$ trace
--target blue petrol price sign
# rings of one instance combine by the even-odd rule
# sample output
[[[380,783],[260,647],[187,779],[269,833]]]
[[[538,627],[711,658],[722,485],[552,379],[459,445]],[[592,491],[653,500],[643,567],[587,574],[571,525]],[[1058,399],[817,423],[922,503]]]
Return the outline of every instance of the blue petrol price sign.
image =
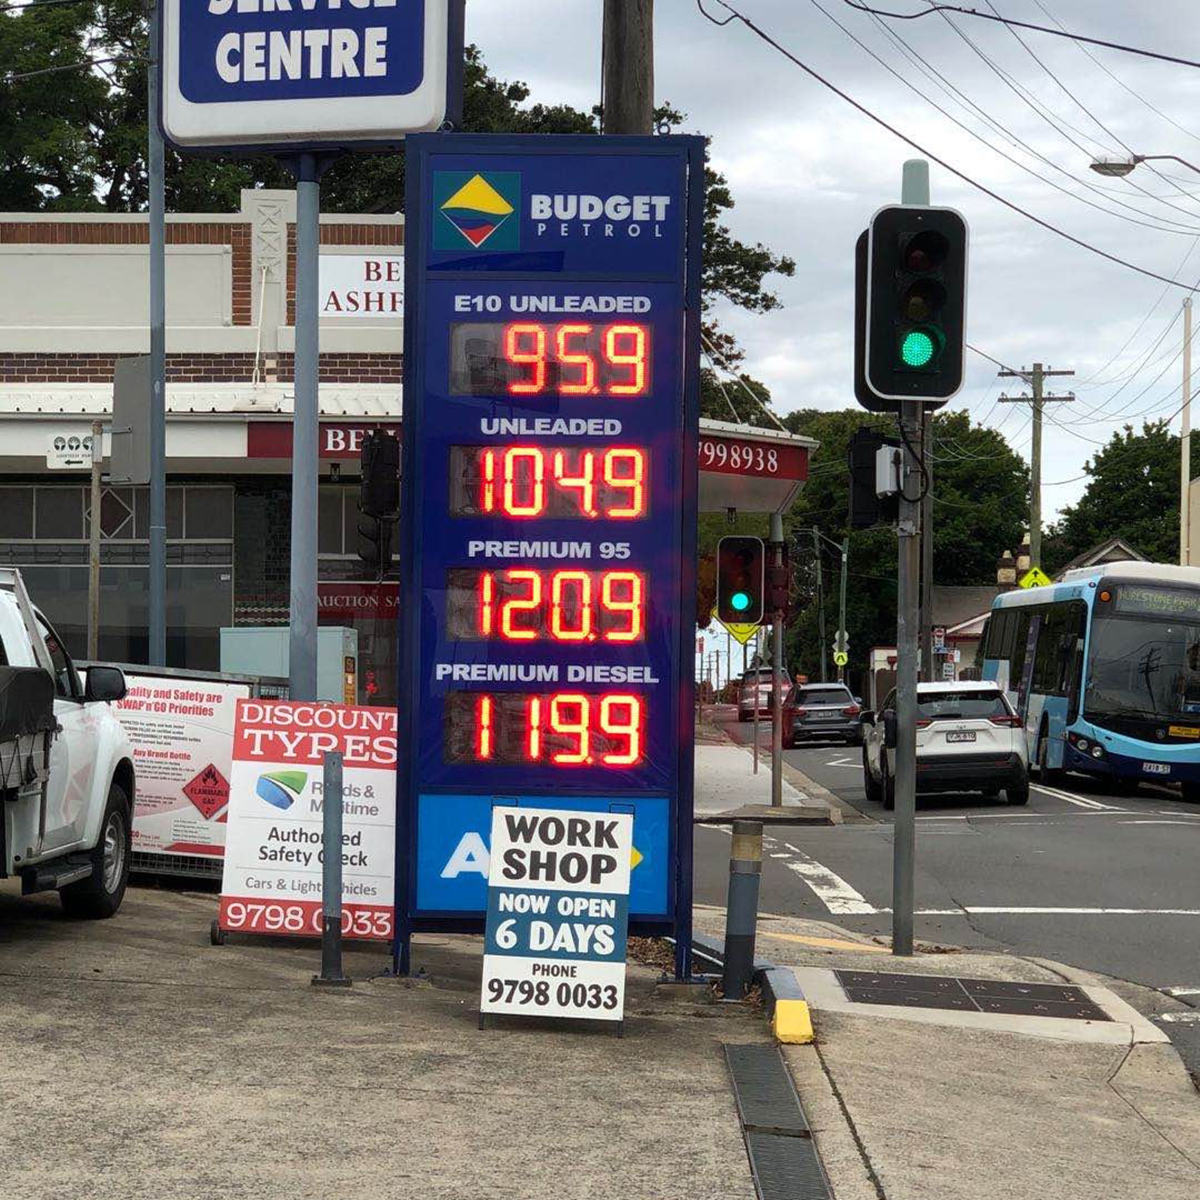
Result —
[[[407,131],[435,129],[443,122],[462,49],[462,0],[163,0],[162,71],[162,123],[165,136],[180,148],[362,146],[395,144]]]
[[[423,134],[408,141],[405,363],[401,720],[413,752],[401,780],[400,858],[409,893],[398,901],[412,929],[481,922],[486,908],[492,808],[497,805],[630,814],[634,819],[629,911],[634,931],[671,930],[690,913],[692,613],[694,594],[701,142],[693,138],[490,138]]]

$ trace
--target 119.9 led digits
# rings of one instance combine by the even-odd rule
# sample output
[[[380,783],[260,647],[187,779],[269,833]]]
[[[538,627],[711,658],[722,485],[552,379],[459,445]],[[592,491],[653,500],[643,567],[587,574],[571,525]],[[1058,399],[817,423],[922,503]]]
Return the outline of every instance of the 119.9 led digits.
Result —
[[[559,692],[546,694],[455,692],[447,698],[445,742],[448,760],[474,764],[627,767],[637,766],[644,760],[645,705],[643,697],[634,693]]]

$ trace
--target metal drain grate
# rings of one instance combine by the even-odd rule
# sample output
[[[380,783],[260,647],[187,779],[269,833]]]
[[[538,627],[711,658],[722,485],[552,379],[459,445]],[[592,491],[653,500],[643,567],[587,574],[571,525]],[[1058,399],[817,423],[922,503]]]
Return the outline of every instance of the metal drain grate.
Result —
[[[811,1134],[782,1055],[776,1045],[752,1044],[725,1044],[725,1050],[755,1186],[759,1200],[828,1200],[830,1193]]]
[[[836,969],[835,974],[848,999],[854,1002],[1002,1014],[1051,1017],[1109,1022],[1111,1018],[1078,986],[914,975]]]
[[[761,1044],[725,1044],[725,1050],[741,1122],[745,1130],[796,1136],[808,1135],[809,1130],[791,1080],[776,1046]]]
[[[755,1185],[760,1200],[828,1200],[830,1194],[813,1142],[808,1139],[747,1131],[746,1137]]]

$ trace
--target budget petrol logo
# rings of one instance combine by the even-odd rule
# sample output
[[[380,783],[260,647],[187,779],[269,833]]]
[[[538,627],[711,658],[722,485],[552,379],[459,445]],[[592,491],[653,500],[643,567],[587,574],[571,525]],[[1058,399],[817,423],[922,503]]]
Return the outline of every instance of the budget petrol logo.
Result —
[[[293,770],[285,770],[266,773],[259,777],[255,790],[257,796],[272,806],[283,811],[288,810],[301,795],[307,783],[307,772]]]
[[[433,244],[435,250],[448,251],[467,249],[482,249],[508,251],[520,249],[521,178],[519,172],[491,172],[487,174],[466,172],[435,171],[433,184],[435,216]]]

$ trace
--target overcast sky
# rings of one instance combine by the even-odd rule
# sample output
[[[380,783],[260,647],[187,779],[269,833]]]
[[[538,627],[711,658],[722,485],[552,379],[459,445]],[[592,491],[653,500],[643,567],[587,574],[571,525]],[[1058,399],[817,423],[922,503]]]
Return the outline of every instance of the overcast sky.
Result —
[[[1087,168],[1092,157],[1171,153],[1200,162],[1200,70],[1095,48],[1037,33],[1021,32],[1028,50],[1002,25],[966,16],[882,23],[839,0],[732,0],[743,12],[821,75],[973,179],[1075,236],[1148,269],[1193,284],[1200,280],[1200,177],[1177,163],[1143,164],[1127,180],[1102,178]],[[686,112],[685,130],[711,135],[714,164],[729,177],[737,203],[730,222],[739,238],[762,242],[796,259],[796,277],[771,281],[785,307],[764,317],[729,310],[721,319],[747,349],[747,369],[771,386],[777,411],[852,404],[853,241],[877,206],[898,200],[901,163],[916,153],[814,81],[736,21],[720,29],[703,18],[693,0],[656,0],[656,96]],[[1007,365],[1075,368],[1076,378],[1053,380],[1055,391],[1075,390],[1077,401],[1047,408],[1044,480],[1050,485],[1079,475],[1096,445],[1126,421],[1175,414],[1180,405],[1183,289],[1165,286],[1078,248],[998,204],[934,164],[931,200],[963,211],[972,230],[968,341]],[[527,80],[536,99],[590,106],[599,95],[600,0],[469,0],[467,32],[498,76]],[[1047,9],[1069,30],[1200,61],[1200,29],[1190,0],[995,0],[996,12],[1048,25]],[[966,386],[955,402],[1029,456],[1029,407],[995,403],[1002,390],[1019,395],[1019,381],[998,381],[994,365],[970,353]],[[1047,515],[1079,496],[1085,480],[1045,489]],[[902,77],[898,80],[822,13],[822,7]],[[914,13],[924,6],[917,0],[879,0],[879,7]],[[934,82],[885,31],[904,39],[927,63]],[[929,104],[931,99],[964,124],[968,133]],[[709,11],[721,15],[718,0],[704,0]]]

